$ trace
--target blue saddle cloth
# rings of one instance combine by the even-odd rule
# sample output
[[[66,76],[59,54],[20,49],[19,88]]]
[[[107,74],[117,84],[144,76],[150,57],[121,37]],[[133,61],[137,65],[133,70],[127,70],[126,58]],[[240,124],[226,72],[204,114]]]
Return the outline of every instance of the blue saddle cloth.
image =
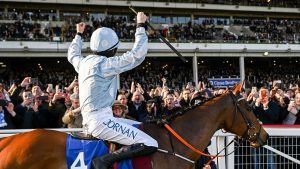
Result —
[[[91,162],[94,157],[101,156],[108,153],[109,152],[108,148],[102,140],[83,140],[74,138],[70,135],[68,135],[66,145],[66,155],[67,159],[68,169],[91,169]],[[123,160],[118,163],[118,169],[133,169],[132,164],[132,160]]]

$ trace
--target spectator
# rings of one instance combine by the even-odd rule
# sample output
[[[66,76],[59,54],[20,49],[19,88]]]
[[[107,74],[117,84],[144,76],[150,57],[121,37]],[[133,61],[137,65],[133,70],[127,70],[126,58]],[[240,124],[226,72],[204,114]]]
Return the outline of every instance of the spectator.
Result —
[[[173,114],[181,109],[180,107],[176,107],[175,104],[174,98],[173,94],[168,94],[166,97],[164,102],[164,106],[162,110],[162,115],[163,119],[165,117],[171,116],[169,115],[175,115]]]
[[[274,101],[270,100],[270,96],[268,90],[263,88],[261,88],[259,92],[259,98],[257,98],[255,104],[253,112],[263,124],[275,124],[277,121],[279,117],[279,113],[280,109],[279,107]]]
[[[132,98],[130,102],[128,102],[128,106],[129,116],[130,116],[140,122],[144,121],[144,120],[147,115],[146,106],[146,102],[144,100],[143,96],[139,91],[135,91],[132,96]]]
[[[17,128],[26,129],[30,129],[37,128],[37,117],[39,112],[38,111],[38,107],[37,103],[32,99],[34,99],[32,94],[31,91],[24,91],[22,94],[23,102],[15,107],[15,111],[22,119],[21,123],[17,124]]]
[[[282,124],[283,120],[284,120],[288,113],[287,108],[288,107],[287,105],[289,102],[289,98],[285,96],[283,91],[282,90],[277,88],[276,86],[275,88],[270,91],[270,99],[276,103],[278,105],[279,109],[279,114],[278,119],[276,123],[278,124]]]
[[[146,116],[144,121],[157,119],[162,116],[159,115],[159,114],[157,106],[157,102],[156,104],[155,100],[148,100],[146,104],[147,108],[147,116]]]
[[[6,100],[2,99],[0,99],[1,104],[0,107],[0,129],[15,129],[16,124],[20,123],[22,120],[20,116],[18,116],[14,110],[14,105]]]
[[[127,106],[127,99],[125,95],[126,94],[120,94],[117,96],[117,100],[122,104],[126,106]]]
[[[259,96],[256,100],[253,112],[263,124],[274,124],[278,121],[280,110],[279,106],[273,101],[270,99],[270,95],[268,90],[264,88],[261,88],[259,92]],[[276,169],[276,165],[274,163],[275,161],[273,153],[271,151],[267,150],[267,154],[268,168],[272,169]],[[261,157],[255,155],[258,153],[261,153],[262,149],[257,150],[253,148],[251,150],[254,156],[253,159],[255,164],[255,168],[258,168],[261,160],[262,160]]]
[[[182,93],[182,96],[179,102],[180,106],[184,108],[187,107],[191,106],[190,105],[190,94],[191,94],[190,90],[186,89],[184,89]]]
[[[289,113],[288,113],[287,117],[283,120],[283,124],[300,124],[300,112],[299,114],[300,108],[300,93],[297,93],[295,97],[295,100],[293,99],[292,98],[289,104],[287,109]]]
[[[65,94],[60,90],[56,90],[56,92],[53,97],[49,104],[49,110],[51,111],[52,115],[51,114],[51,119],[49,119],[49,123],[51,124],[51,128],[58,128],[63,127],[62,117],[63,117],[65,113],[67,108],[66,109],[65,100]]]
[[[120,101],[116,100],[113,105],[112,108],[114,116],[120,118],[126,118],[126,113],[125,113],[127,109],[127,106],[123,105]]]
[[[71,95],[70,98],[72,104],[71,107],[66,110],[65,114],[62,118],[62,122],[68,126],[68,128],[82,128],[82,117],[80,108],[79,103],[79,94],[75,93]]]
[[[128,101],[125,95],[126,94],[120,94],[117,96],[117,100],[123,105],[126,106],[126,110],[125,108],[124,111],[125,115],[128,115],[129,111],[128,113],[128,106],[127,105]]]

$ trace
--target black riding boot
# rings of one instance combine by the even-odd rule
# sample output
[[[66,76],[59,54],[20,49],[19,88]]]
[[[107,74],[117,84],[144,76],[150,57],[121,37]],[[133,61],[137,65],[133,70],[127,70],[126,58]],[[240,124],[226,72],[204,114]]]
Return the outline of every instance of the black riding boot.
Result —
[[[157,149],[156,147],[146,146],[143,144],[136,144],[129,146],[125,146],[118,150],[112,153],[97,157],[92,160],[92,164],[94,169],[109,169],[110,166],[114,163],[121,160],[133,158],[135,157],[149,155],[157,151]]]

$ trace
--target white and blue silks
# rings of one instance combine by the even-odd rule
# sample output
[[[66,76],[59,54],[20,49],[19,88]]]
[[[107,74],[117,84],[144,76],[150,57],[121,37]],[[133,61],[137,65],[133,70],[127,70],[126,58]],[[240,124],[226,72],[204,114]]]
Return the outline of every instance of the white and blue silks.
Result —
[[[94,55],[89,55],[86,57],[81,56],[81,49],[83,45],[81,37],[77,34],[69,47],[68,56],[68,60],[79,74],[79,89],[80,105],[83,118],[83,125],[87,127],[89,133],[98,138],[116,142],[126,145],[129,145],[137,143],[143,143],[148,146],[158,147],[158,142],[145,133],[131,126],[133,123],[138,124],[139,122],[123,119],[113,117],[111,106],[113,105],[117,92],[117,75],[121,73],[134,68],[143,62],[147,53],[148,38],[143,27],[136,28],[135,41],[132,50],[127,52],[120,56],[109,57]],[[115,41],[107,41],[104,43],[100,41],[107,38],[102,38],[97,42],[92,42],[95,44],[99,44],[97,52],[104,50],[103,43],[108,50],[115,45]],[[114,36],[108,34],[106,36]]]

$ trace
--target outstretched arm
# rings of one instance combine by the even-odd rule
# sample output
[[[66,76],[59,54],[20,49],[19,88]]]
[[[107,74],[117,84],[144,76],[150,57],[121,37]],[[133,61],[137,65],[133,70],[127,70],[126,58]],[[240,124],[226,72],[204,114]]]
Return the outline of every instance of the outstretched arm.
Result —
[[[137,27],[135,35],[135,42],[133,47],[132,50],[127,52],[121,56],[117,56],[108,58],[102,66],[101,64],[101,68],[104,74],[105,77],[114,75],[119,74],[128,70],[130,70],[142,63],[147,53],[148,47],[148,38],[145,32],[145,28],[144,28],[147,17],[143,12],[139,12],[137,16]]]
[[[79,72],[80,62],[83,58],[81,55],[81,49],[83,45],[82,39],[82,35],[84,31],[86,25],[84,25],[86,24],[82,22],[78,24],[76,24],[77,33],[75,37],[69,47],[68,52],[68,60],[74,67],[77,72]]]

